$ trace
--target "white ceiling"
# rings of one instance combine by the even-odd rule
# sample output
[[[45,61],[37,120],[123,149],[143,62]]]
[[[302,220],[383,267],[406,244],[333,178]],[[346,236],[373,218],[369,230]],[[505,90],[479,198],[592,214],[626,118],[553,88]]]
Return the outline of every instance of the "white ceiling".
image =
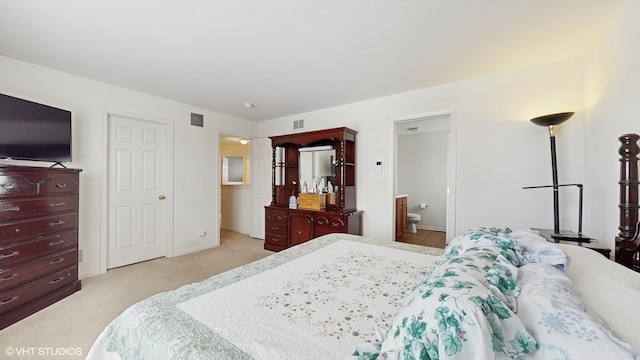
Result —
[[[28,62],[250,120],[258,121],[325,108],[518,68],[583,56],[627,0],[190,0],[0,0],[0,55]],[[254,108],[243,107],[245,102],[254,103]]]

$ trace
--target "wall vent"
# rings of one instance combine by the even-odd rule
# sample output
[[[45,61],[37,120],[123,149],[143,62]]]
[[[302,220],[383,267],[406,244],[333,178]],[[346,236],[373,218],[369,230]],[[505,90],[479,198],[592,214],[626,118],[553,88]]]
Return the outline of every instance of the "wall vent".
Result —
[[[191,113],[191,125],[194,126],[203,127],[203,114]]]
[[[302,119],[300,120],[294,120],[293,124],[293,128],[296,129],[300,129],[304,127],[304,120]]]
[[[83,249],[79,249],[78,256],[78,263],[82,263],[84,262],[83,255]]]

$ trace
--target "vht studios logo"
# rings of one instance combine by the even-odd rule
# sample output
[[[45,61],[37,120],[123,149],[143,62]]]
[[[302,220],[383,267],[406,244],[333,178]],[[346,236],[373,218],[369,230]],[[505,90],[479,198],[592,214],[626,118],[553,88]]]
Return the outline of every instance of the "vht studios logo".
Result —
[[[5,350],[5,354],[8,356],[44,356],[48,357],[61,356],[82,356],[82,349],[78,347],[7,347]]]

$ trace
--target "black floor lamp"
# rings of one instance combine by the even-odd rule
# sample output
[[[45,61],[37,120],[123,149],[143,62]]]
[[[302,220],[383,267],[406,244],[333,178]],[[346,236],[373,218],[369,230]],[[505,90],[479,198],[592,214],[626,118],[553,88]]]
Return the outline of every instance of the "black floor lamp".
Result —
[[[553,187],[554,217],[554,228],[550,236],[557,241],[561,240],[566,241],[589,242],[590,238],[582,235],[582,212],[583,190],[582,184],[558,184],[558,178],[555,135],[556,131],[556,126],[564,122],[574,115],[574,112],[564,112],[533,118],[530,121],[537,125],[547,127],[549,131],[551,151],[552,175],[552,185],[524,187],[523,189]],[[559,208],[559,188],[564,186],[577,186],[580,192],[579,196],[578,233],[570,231],[560,231]]]

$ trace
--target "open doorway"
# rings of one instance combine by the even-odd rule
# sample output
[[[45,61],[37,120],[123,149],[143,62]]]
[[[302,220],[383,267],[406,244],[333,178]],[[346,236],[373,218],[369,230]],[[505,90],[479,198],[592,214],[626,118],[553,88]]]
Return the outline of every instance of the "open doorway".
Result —
[[[455,139],[451,112],[437,114],[417,116],[396,121],[395,130],[394,187],[397,201],[398,197],[406,197],[406,219],[407,227],[398,240],[433,247],[443,247],[455,234]]]
[[[251,140],[234,135],[220,134],[220,156],[218,160],[219,172],[220,176],[219,183],[220,186],[218,208],[220,231],[224,230],[247,235],[250,233],[251,223],[250,209],[251,205],[250,172]]]

